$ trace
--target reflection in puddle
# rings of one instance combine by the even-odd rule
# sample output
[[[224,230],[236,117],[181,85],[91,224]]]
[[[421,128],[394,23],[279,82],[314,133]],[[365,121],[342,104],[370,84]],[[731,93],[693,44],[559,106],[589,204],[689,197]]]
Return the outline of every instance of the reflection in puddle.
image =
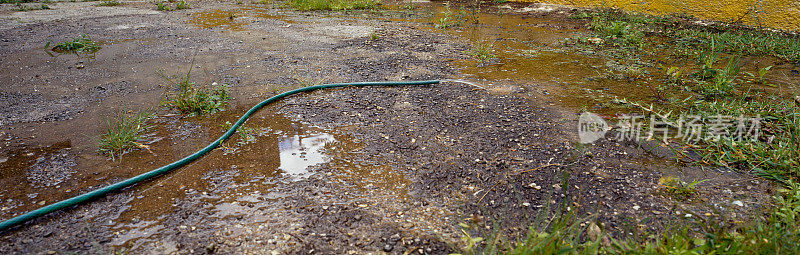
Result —
[[[335,140],[333,136],[329,134],[317,134],[309,135],[305,137],[298,135],[287,137],[281,140],[278,145],[280,152],[280,165],[279,169],[293,175],[302,175],[306,173],[308,167],[327,162],[328,158],[322,151],[327,143]]]

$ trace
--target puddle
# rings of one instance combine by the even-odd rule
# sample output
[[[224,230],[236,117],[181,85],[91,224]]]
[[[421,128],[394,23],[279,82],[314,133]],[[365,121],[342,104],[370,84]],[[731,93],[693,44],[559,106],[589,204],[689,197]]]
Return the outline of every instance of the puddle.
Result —
[[[284,18],[284,16],[272,14],[271,10],[259,8],[243,7],[231,10],[214,10],[195,13],[189,21],[192,24],[202,29],[211,29],[219,27],[232,31],[241,31],[246,30],[246,28],[254,17],[263,19],[280,20],[287,23],[294,23]]]
[[[263,110],[247,122],[241,130],[222,145],[222,149],[215,150],[196,162],[156,181],[144,187],[137,200],[132,201],[131,216],[152,219],[171,210],[173,198],[180,198],[184,193],[207,192],[214,203],[244,202],[253,202],[279,184],[298,180],[308,175],[310,169],[316,165],[329,162],[332,156],[328,151],[328,146],[333,143],[346,145],[342,149],[346,151],[355,145],[346,136],[290,120],[280,115],[268,115],[269,110]],[[155,156],[168,158],[175,160],[193,151],[188,148],[199,148],[222,134],[223,128],[218,124],[232,121],[234,117],[227,114],[234,112],[243,112],[244,108],[192,123],[188,120],[165,124],[170,129],[163,131],[178,134],[182,132],[173,129],[186,129],[194,135],[188,136],[175,135],[164,142],[173,144],[167,148],[159,148],[158,143],[154,144],[151,150]],[[153,157],[140,156],[131,156],[131,165],[147,165]],[[245,129],[250,138],[239,135]],[[251,193],[256,191],[260,194],[247,199]],[[143,215],[140,211],[146,211],[149,215]]]
[[[398,20],[416,22],[424,25],[427,30],[455,35],[474,45],[491,45],[496,59],[482,64],[475,59],[456,60],[452,62],[465,76],[460,78],[472,81],[494,93],[506,93],[521,92],[536,99],[545,98],[550,104],[575,108],[584,107],[591,99],[584,98],[584,88],[605,90],[614,89],[625,91],[626,95],[635,95],[638,90],[632,90],[629,82],[618,82],[599,79],[593,80],[586,78],[595,76],[604,71],[606,60],[578,53],[561,47],[562,41],[587,31],[571,25],[544,17],[534,17],[519,15],[505,15],[486,13],[477,14],[478,23],[466,22],[460,26],[448,29],[435,28],[437,21],[442,18],[445,8],[437,4],[419,4],[418,11],[429,14],[422,18],[411,18]],[[459,12],[458,7],[451,7],[451,12]],[[552,24],[564,24],[559,27]]]
[[[220,27],[235,31],[239,31],[244,30],[244,27],[249,23],[237,18],[241,15],[239,11],[231,10],[214,10],[194,14],[190,22],[197,27],[204,29],[208,29]]]
[[[255,141],[248,143],[239,143],[244,138],[237,135],[223,144],[224,149],[215,150],[196,162],[162,178],[141,186],[135,199],[128,204],[132,207],[125,211],[116,222],[120,239],[114,242],[119,245],[137,243],[139,239],[157,240],[157,233],[151,230],[161,223],[161,216],[174,211],[174,201],[186,194],[200,194],[204,203],[208,203],[211,214],[203,220],[205,224],[216,224],[215,220],[230,217],[246,218],[254,223],[266,222],[270,219],[254,216],[258,210],[272,210],[270,201],[286,195],[274,189],[279,186],[308,177],[315,167],[326,162],[331,171],[326,171],[330,181],[349,183],[356,188],[364,189],[381,188],[398,191],[393,194],[406,194],[403,190],[409,181],[389,167],[354,161],[352,154],[360,150],[361,145],[349,137],[334,130],[325,130],[290,120],[283,116],[268,114],[269,109],[264,109],[245,124],[246,129],[257,137]],[[192,132],[205,134],[182,138],[185,143],[193,144],[209,142],[223,132],[216,124],[232,118],[222,115],[202,121],[201,125],[166,124],[172,126],[188,127]],[[144,164],[148,157],[137,156],[135,161],[128,164]],[[154,154],[168,153],[156,148],[151,148]],[[142,219],[147,223],[128,223]],[[192,141],[201,136],[201,141]]]
[[[322,151],[328,143],[335,141],[335,139],[331,134],[321,133],[302,136],[296,135],[286,137],[279,142],[278,146],[280,150],[280,165],[278,169],[287,173],[295,175],[306,175],[308,167],[322,163],[328,162],[328,156]]]
[[[63,190],[56,190],[66,186],[67,182],[75,172],[75,158],[71,151],[71,144],[67,142],[61,142],[48,147],[36,148],[28,148],[6,152],[2,155],[3,161],[0,165],[0,200],[3,204],[0,208],[0,217],[9,218],[21,212],[35,209],[44,204],[51,203],[58,199],[66,197]]]
[[[680,14],[689,15],[704,19],[730,22],[739,21],[749,25],[761,27],[767,26],[780,29],[795,30],[800,29],[800,7],[795,0],[747,1],[712,0],[705,1],[697,0],[678,1],[670,0],[637,1],[633,0],[615,0],[611,1],[601,0],[552,0],[544,1],[514,0],[518,2],[542,2],[587,7],[614,7],[623,9],[627,11],[633,11],[659,15],[672,14]]]
[[[477,23],[465,22],[459,26],[443,29],[434,27],[447,11],[442,5],[434,3],[415,4],[415,16],[392,19],[396,21],[408,21],[420,24],[422,29],[454,35],[473,45],[490,45],[495,59],[482,63],[473,58],[456,60],[452,62],[465,76],[457,78],[473,82],[493,93],[505,94],[517,92],[534,100],[575,110],[583,108],[599,114],[613,115],[627,110],[605,103],[616,97],[647,104],[656,102],[655,90],[664,82],[662,77],[668,67],[679,67],[694,66],[694,61],[671,57],[671,49],[659,49],[651,56],[633,56],[621,60],[605,57],[606,52],[584,51],[563,45],[564,40],[588,33],[581,24],[545,16],[536,16],[489,13],[471,14],[467,6],[464,15],[470,18],[477,18]],[[775,81],[781,81],[788,85],[796,82],[780,76],[793,70],[788,64],[777,64],[773,70]],[[761,66],[748,64],[742,67],[742,72],[757,73],[766,63]],[[461,13],[462,7],[450,6],[451,13]],[[772,58],[753,60],[757,63],[778,61]],[[402,13],[404,7],[394,6]],[[758,88],[768,90],[772,88]]]
[[[384,189],[403,197],[409,181],[388,166],[357,160],[353,153],[358,153],[362,146],[340,131],[322,129],[291,120],[279,114],[270,114],[275,109],[264,109],[245,123],[244,127],[221,146],[197,161],[159,178],[134,186],[131,198],[118,207],[119,214],[96,216],[109,221],[115,233],[113,245],[127,247],[136,245],[143,240],[156,240],[165,216],[174,211],[178,201],[188,194],[200,195],[202,202],[208,204],[212,213],[207,221],[211,224],[213,219],[251,215],[258,210],[270,209],[270,201],[286,195],[274,192],[276,187],[307,178],[318,165],[327,163],[330,170],[324,171],[330,181],[344,183],[351,187],[361,189]],[[149,144],[149,150],[138,150],[124,155],[121,161],[111,161],[99,155],[77,157],[72,156],[69,142],[45,148],[23,150],[3,155],[6,161],[1,163],[0,180],[2,191],[0,198],[3,203],[0,218],[5,219],[78,194],[89,188],[102,186],[146,172],[184,157],[211,142],[224,132],[223,123],[236,120],[236,113],[245,112],[244,107],[211,116],[180,119],[176,117],[161,117],[156,120],[156,142]],[[41,179],[46,177],[58,182],[53,185],[42,185]],[[239,135],[244,129],[248,136]],[[33,173],[38,179],[31,179]],[[252,217],[255,222],[260,217]]]

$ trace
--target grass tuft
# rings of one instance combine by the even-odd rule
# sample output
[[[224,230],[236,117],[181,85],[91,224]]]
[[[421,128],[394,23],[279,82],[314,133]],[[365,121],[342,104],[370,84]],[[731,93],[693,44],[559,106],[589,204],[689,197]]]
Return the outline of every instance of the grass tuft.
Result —
[[[800,133],[798,129],[798,104],[789,92],[796,85],[776,80],[769,80],[771,67],[765,67],[748,72],[739,70],[758,65],[767,55],[794,62],[800,61],[800,36],[757,29],[695,26],[680,18],[660,17],[615,11],[576,12],[573,18],[590,20],[588,26],[594,33],[581,39],[575,44],[580,50],[589,48],[588,52],[611,58],[624,60],[639,59],[645,56],[666,56],[680,63],[687,63],[686,67],[668,69],[663,73],[665,82],[656,86],[648,84],[653,94],[655,101],[629,104],[652,115],[654,106],[666,112],[703,117],[706,127],[714,123],[708,122],[715,116],[728,116],[734,118],[722,133],[733,134],[737,133],[742,118],[757,118],[760,126],[748,137],[728,137],[716,138],[707,134],[698,141],[688,141],[677,139],[670,141],[680,145],[679,158],[691,158],[697,164],[723,167],[743,172],[753,172],[779,181],[800,180],[800,155]],[[690,156],[697,152],[700,156],[696,161]],[[673,123],[680,117],[676,114],[670,119]],[[694,57],[697,64],[692,64],[690,57]],[[645,61],[644,66],[657,64]],[[766,87],[778,87],[777,91]]]
[[[257,129],[252,128],[245,125],[241,125],[236,131],[239,137],[239,141],[236,142],[237,145],[244,145],[255,142],[259,133]],[[219,126],[225,131],[226,131],[232,127],[233,125],[231,122],[227,121]]]
[[[442,16],[437,21],[435,27],[445,29],[453,27],[457,27],[463,25],[465,19],[466,13],[463,9],[456,13],[450,8],[449,2],[446,2],[444,6],[445,6],[445,10],[441,12]]]
[[[157,5],[157,10],[160,11],[171,11],[175,10],[167,3],[163,2],[158,2]]]
[[[171,4],[169,3],[174,1],[164,2],[160,2],[156,3],[158,12],[159,11],[173,11],[186,9],[190,9],[190,7],[188,3],[183,0],[176,2],[174,6],[174,7],[170,5]]]
[[[40,4],[42,5],[30,7],[32,6],[26,6],[21,3],[25,2],[29,2],[27,1],[10,1],[7,3],[15,3],[16,11],[24,12],[28,11],[41,10],[47,10],[52,9],[46,4],[44,3]]]
[[[612,20],[608,19],[603,16],[598,16],[593,18],[592,22],[589,23],[589,28],[595,32],[606,41],[610,41],[617,46],[639,48],[643,46],[644,36],[641,25],[636,23],[620,20]]]
[[[683,29],[672,32],[671,35],[676,38],[678,42],[685,47],[693,47],[710,49],[715,48],[721,51],[733,54],[742,54],[758,56],[761,55],[772,56],[800,64],[800,36],[794,35],[785,35],[777,33],[746,31],[729,31],[717,32],[705,31],[694,29]]]
[[[182,0],[176,3],[175,10],[191,9],[188,3]]]
[[[106,132],[99,138],[99,151],[109,156],[113,159],[120,157],[125,153],[134,148],[145,147],[140,142],[144,135],[152,126],[146,122],[155,116],[149,111],[143,111],[138,113],[132,113],[118,112],[113,118],[107,118]]]
[[[731,224],[723,219],[707,218],[701,215],[694,215],[669,224],[663,233],[639,233],[630,237],[614,238],[603,230],[599,225],[577,217],[572,213],[563,212],[555,214],[544,221],[537,218],[524,239],[509,242],[495,232],[482,237],[474,237],[470,234],[469,228],[462,224],[462,244],[460,248],[460,254],[800,254],[800,229],[796,226],[800,218],[800,184],[788,182],[774,197],[775,205],[767,215],[750,222]]]
[[[708,180],[699,180],[688,183],[677,178],[670,176],[665,177],[661,177],[659,180],[659,184],[663,189],[666,194],[675,198],[683,200],[692,198],[697,192],[696,186]]]
[[[172,84],[176,91],[172,94],[168,94],[162,102],[162,106],[172,110],[177,110],[186,115],[195,115],[212,114],[224,110],[230,97],[226,86],[204,87],[197,86],[191,79],[191,73],[192,69],[191,66],[189,70],[184,76],[168,77],[161,71],[157,73]]]
[[[97,6],[103,6],[110,7],[122,5],[123,3],[120,2],[116,0],[104,0],[100,2],[102,3],[97,4]]]
[[[478,43],[474,45],[472,49],[466,52],[470,56],[478,60],[482,63],[487,62],[496,58],[496,56],[494,53],[494,45],[487,43]]]
[[[45,45],[45,49],[49,48],[53,51],[60,53],[73,53],[77,55],[82,54],[94,54],[102,48],[101,43],[93,40],[86,34],[81,34],[80,36],[75,38],[71,41],[67,41],[58,43],[54,47],[50,48],[50,42]]]

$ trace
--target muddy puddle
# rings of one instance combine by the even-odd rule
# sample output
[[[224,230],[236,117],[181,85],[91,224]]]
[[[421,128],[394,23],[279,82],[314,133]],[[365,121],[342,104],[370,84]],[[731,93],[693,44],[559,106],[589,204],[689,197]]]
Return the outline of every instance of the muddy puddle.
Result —
[[[113,221],[102,223],[111,226],[116,235],[112,244],[116,246],[134,246],[137,241],[157,237],[160,222],[173,210],[177,202],[188,194],[201,195],[203,202],[209,205],[214,213],[206,218],[209,223],[216,219],[249,215],[258,210],[271,210],[269,201],[285,196],[274,188],[279,185],[304,179],[317,167],[324,165],[334,170],[328,176],[332,182],[347,183],[361,189],[378,189],[394,191],[399,196],[405,196],[404,188],[410,182],[387,166],[354,159],[363,146],[341,131],[321,129],[272,112],[276,109],[264,109],[251,118],[235,135],[220,147],[195,162],[157,179],[132,187],[133,194],[116,216],[112,216]],[[4,155],[0,164],[0,198],[3,202],[0,218],[6,219],[71,196],[155,169],[186,156],[216,139],[226,128],[225,124],[236,120],[236,113],[245,112],[245,108],[236,108],[211,117],[180,118],[176,116],[161,116],[153,121],[156,125],[149,137],[148,148],[127,153],[114,161],[99,155],[75,155],[69,142],[58,143],[50,147],[21,150]]]
[[[391,19],[395,21],[413,22],[422,25],[422,29],[455,35],[477,48],[489,49],[494,58],[487,61],[480,61],[473,57],[453,61],[463,74],[461,78],[472,82],[492,92],[501,94],[516,93],[547,104],[573,110],[583,109],[606,115],[613,115],[627,111],[608,103],[616,98],[646,104],[654,103],[658,98],[655,91],[664,83],[667,68],[676,67],[688,74],[695,62],[675,55],[674,49],[656,49],[648,56],[625,56],[620,59],[607,57],[618,53],[601,51],[585,47],[575,47],[568,45],[570,41],[589,33],[581,23],[555,15],[528,15],[506,14],[502,11],[518,12],[523,10],[500,8],[500,12],[473,14],[468,7],[448,6],[431,3],[415,3],[415,11],[423,14]],[[764,57],[760,59],[743,58],[741,68],[743,77],[747,73],[757,73],[759,69],[773,65],[772,72],[768,78],[780,87],[793,87],[798,81],[795,65],[770,57]],[[442,18],[457,17],[469,20],[449,28],[440,28]],[[749,89],[781,93],[775,86],[754,86]],[[717,64],[721,69],[731,55],[722,54]],[[394,6],[398,12],[406,12],[404,6]],[[692,98],[688,93],[684,97]]]
[[[195,26],[204,29],[223,28],[230,31],[242,31],[247,30],[247,27],[254,19],[279,20],[290,24],[294,22],[285,18],[285,16],[279,14],[274,10],[252,7],[241,7],[241,8],[221,10],[221,9],[205,11],[193,14],[192,18],[188,21]]]
[[[563,47],[563,41],[588,32],[577,24],[568,24],[550,17],[538,17],[508,14],[482,13],[474,15],[466,11],[460,14],[478,22],[465,22],[456,27],[445,29],[435,27],[449,9],[437,4],[421,4],[416,7],[427,15],[421,18],[400,18],[396,21],[410,21],[424,25],[425,29],[452,34],[464,39],[475,47],[488,47],[495,58],[484,62],[471,58],[452,61],[465,75],[461,78],[476,83],[492,92],[504,94],[513,93],[521,93],[537,100],[542,99],[550,104],[576,109],[593,105],[593,101],[585,90],[623,93],[628,96],[643,98],[648,91],[642,85],[629,82],[611,81],[607,79],[591,78],[602,76],[607,70],[607,60],[579,53]],[[465,9],[450,6],[449,12],[458,13]]]

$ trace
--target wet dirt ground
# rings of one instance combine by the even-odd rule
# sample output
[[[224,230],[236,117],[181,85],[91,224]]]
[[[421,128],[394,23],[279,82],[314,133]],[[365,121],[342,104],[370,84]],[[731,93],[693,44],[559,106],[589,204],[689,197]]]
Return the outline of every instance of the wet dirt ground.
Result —
[[[561,39],[581,32],[582,24],[568,19],[560,8],[546,13],[482,14],[480,26],[445,31],[433,27],[442,6],[419,2],[416,16],[401,11],[340,13],[302,13],[261,5],[191,2],[193,9],[159,13],[150,2],[129,2],[119,7],[95,7],[93,3],[52,3],[52,10],[14,12],[3,8],[0,51],[4,65],[0,67],[0,132],[3,142],[0,157],[0,219],[7,219],[33,209],[145,172],[186,156],[222,135],[224,122],[232,121],[258,101],[308,81],[324,83],[353,81],[463,79],[475,82],[479,87],[452,82],[431,86],[326,90],[295,96],[262,110],[246,124],[251,137],[235,137],[205,157],[174,172],[94,202],[43,217],[1,234],[0,251],[5,254],[77,253],[254,253],[307,254],[418,253],[442,254],[452,252],[460,237],[458,223],[469,221],[490,232],[498,229],[520,235],[539,212],[566,207],[595,220],[617,238],[640,230],[658,230],[668,221],[692,213],[700,216],[722,214],[734,220],[759,211],[769,200],[769,184],[748,175],[686,166],[657,158],[639,145],[604,141],[589,147],[576,145],[576,108],[584,105],[573,89],[599,85],[626,92],[622,84],[588,85],[585,78],[606,61],[597,57],[551,50]],[[171,74],[185,73],[194,64],[192,76],[197,84],[226,84],[235,98],[225,112],[201,117],[182,117],[160,109],[146,149],[135,150],[114,161],[98,153],[96,139],[105,129],[105,118],[121,110],[157,108],[169,86],[155,71]],[[50,55],[42,49],[47,42],[63,41],[84,33],[104,43],[94,56]],[[673,174],[689,180],[711,179],[699,186],[701,197],[691,201],[677,201],[658,192],[658,178]],[[471,60],[465,52],[477,41],[495,41],[500,61],[488,65]],[[744,207],[731,206],[733,200],[744,201]]]

